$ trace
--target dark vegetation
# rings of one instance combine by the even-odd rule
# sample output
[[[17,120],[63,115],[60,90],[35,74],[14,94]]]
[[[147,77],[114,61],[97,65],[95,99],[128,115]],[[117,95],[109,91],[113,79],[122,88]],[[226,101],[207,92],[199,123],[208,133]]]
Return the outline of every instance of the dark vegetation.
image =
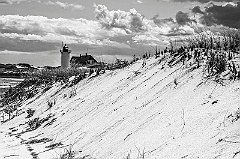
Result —
[[[90,76],[95,77],[105,72],[106,69],[111,70],[123,68],[131,64],[125,60],[116,59],[116,61],[114,64],[102,65],[100,68],[82,69],[73,68],[65,69],[58,68],[54,69],[48,69],[31,71],[27,73],[26,79],[14,87],[11,87],[1,95],[0,103],[0,107],[3,114],[7,114],[8,118],[6,119],[2,118],[2,122],[5,122],[13,118],[18,115],[19,108],[20,108],[23,102],[36,96],[36,95],[40,96],[47,91],[52,88],[55,83],[61,83],[63,86],[63,88],[70,87],[72,88],[69,94],[69,98],[73,98],[76,94],[76,90],[75,85],[85,78]],[[56,98],[47,100],[48,109],[51,109],[56,103]],[[35,111],[31,109],[27,109],[27,118],[32,117]],[[95,75],[91,75],[95,73]],[[70,81],[70,77],[72,77],[71,79]]]
[[[2,121],[6,121],[11,119],[18,115],[18,110],[22,104],[22,102],[32,98],[39,93],[40,93],[40,95],[52,88],[52,87],[55,83],[59,82],[63,84],[67,87],[70,87],[74,85],[86,77],[86,73],[82,70],[76,69],[71,69],[65,70],[61,69],[58,69],[54,70],[45,70],[32,72],[26,79],[14,87],[10,87],[2,96],[0,107],[1,108],[3,113],[8,114],[8,119]],[[33,115],[34,111],[32,110],[27,110],[27,118],[29,118]],[[49,108],[50,108],[54,105],[56,101],[49,101],[48,104]],[[69,78],[74,76],[74,79],[71,81],[69,81]]]
[[[27,111],[27,115],[28,114],[26,118],[28,118],[32,117],[35,112],[36,111],[32,109],[28,109]]]
[[[46,148],[53,149],[62,145],[64,145],[60,142],[56,143],[53,143],[45,147]]]
[[[29,141],[23,141],[20,143],[29,144],[33,144],[42,143],[46,143],[52,141],[52,139],[47,138],[44,138],[40,139],[33,139]]]
[[[53,114],[50,114],[46,117],[41,119],[38,117],[28,121],[27,123],[27,127],[28,126],[26,130],[27,132],[35,130],[41,126],[42,124],[46,122],[54,116]],[[48,124],[49,126],[49,123]]]
[[[169,52],[171,60],[168,63],[170,67],[175,65],[178,63],[182,62],[183,65],[188,62],[190,65],[194,65],[196,68],[203,67],[203,72],[206,77],[210,77],[221,78],[225,76],[229,75],[229,79],[232,80],[240,79],[239,61],[240,49],[240,30],[230,30],[225,32],[220,33],[217,35],[207,32],[202,32],[195,35],[184,40],[180,41],[172,41],[170,49],[165,48],[164,52]],[[182,45],[179,47],[177,46]]]

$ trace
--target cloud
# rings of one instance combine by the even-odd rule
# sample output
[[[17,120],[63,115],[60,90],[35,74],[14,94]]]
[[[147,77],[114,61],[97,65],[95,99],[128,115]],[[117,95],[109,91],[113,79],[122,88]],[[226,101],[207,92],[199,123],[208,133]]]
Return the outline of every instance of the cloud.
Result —
[[[232,2],[228,2],[224,4],[221,6],[227,7],[225,6],[232,7],[237,7],[237,3]]]
[[[31,16],[9,15],[0,15],[0,38],[3,40],[0,43],[1,49],[16,51],[31,51],[36,52],[33,50],[41,51],[54,50],[60,47],[61,41],[75,47],[78,46],[86,48],[97,49],[106,47],[105,51],[110,48],[129,50],[133,50],[141,44],[146,45],[166,45],[168,40],[173,37],[189,35],[194,33],[193,21],[189,13],[178,12],[175,18],[171,18],[161,19],[159,15],[155,15],[152,19],[147,19],[135,9],[130,9],[129,11],[115,10],[108,10],[105,5],[94,5],[96,20],[76,19],[54,18],[49,18],[42,16]],[[63,4],[55,2],[48,1],[49,5],[56,5],[66,7],[66,3]]]
[[[203,11],[201,18],[200,16],[201,23],[207,25],[207,26],[216,25],[220,25],[227,26],[227,27],[240,29],[240,2],[236,3],[228,3],[224,5],[214,5],[214,4],[208,7],[206,7],[205,11]]]
[[[159,26],[162,26],[168,24],[166,25],[170,25],[174,23],[174,20],[171,18],[159,19],[159,14],[155,15],[152,19],[155,24]]]
[[[194,6],[196,7],[192,8],[192,12],[195,13],[204,14],[204,13],[200,8],[200,6]]]
[[[179,2],[197,2],[202,3],[215,2],[234,2],[239,0],[172,0],[170,1]]]
[[[60,18],[56,19],[50,19],[46,17],[40,16],[29,16],[9,15],[3,16],[5,15],[1,16],[0,17],[0,28],[1,36],[15,37],[21,38],[25,38],[26,41],[28,37],[33,37],[37,38],[34,40],[39,40],[43,41],[48,39],[50,37],[54,39],[51,40],[55,41],[53,40],[59,41],[61,38],[66,39],[72,37],[72,41],[74,38],[85,37],[95,37],[95,33],[96,29],[100,28],[98,25],[98,23],[94,21],[90,21],[82,19],[71,19],[73,20]],[[53,36],[57,37],[59,38],[54,38],[55,37]],[[32,40],[34,39],[30,39],[28,40]]]
[[[140,14],[134,9],[130,9],[130,11],[129,12],[117,10],[116,12],[115,10],[109,11],[105,5],[95,5],[97,4],[94,5],[95,9],[95,16],[98,21],[102,26],[102,27],[107,29],[118,28],[125,30],[125,32],[129,34],[129,33],[134,32],[139,32],[143,31],[147,29],[145,24],[144,21],[144,16]]]
[[[39,0],[38,1],[32,0],[0,0],[0,5],[5,5],[18,4],[24,1],[33,2],[35,2],[48,5],[52,5],[59,6],[65,9],[66,8],[71,8],[73,10],[83,10],[84,8],[84,6],[78,4],[74,4],[65,2],[66,3],[58,1],[54,2],[50,1],[46,2],[43,2]]]
[[[30,16],[8,15],[2,15],[0,18],[0,38],[7,39],[8,43],[4,44],[0,44],[3,48],[7,50],[11,50],[10,45],[13,50],[19,49],[20,51],[24,51],[24,47],[26,47],[26,50],[29,50],[28,45],[19,46],[19,43],[23,44],[26,43],[35,43],[39,40],[39,45],[43,45],[35,48],[39,51],[37,48],[41,48],[40,50],[44,50],[43,48],[48,44],[55,47],[55,46],[63,41],[69,44],[79,44],[92,45],[97,47],[107,46],[128,48],[130,47],[123,43],[119,43],[115,41],[110,40],[106,38],[122,35],[122,32],[117,29],[117,28],[110,31],[102,28],[97,21],[93,21],[84,19],[63,19],[65,18],[50,19],[46,17],[40,16]],[[34,48],[30,46],[30,50],[34,52]],[[50,48],[46,47],[48,49]]]
[[[7,5],[19,3],[23,1],[27,1],[25,0],[0,0],[0,5]]]
[[[158,25],[159,28],[161,28],[162,34],[167,36],[180,35],[187,35],[192,34],[194,29],[190,29],[189,31],[189,28],[193,28],[194,25],[192,25],[194,21],[194,24],[196,24],[196,21],[191,18],[188,13],[184,13],[181,11],[180,11],[176,14],[175,19],[175,21],[173,18],[169,18],[161,19],[160,20],[159,15],[155,15],[152,19],[155,24]]]
[[[59,50],[46,51],[36,52],[29,52],[23,51],[25,52],[20,51],[16,51],[2,50],[4,51],[0,51],[0,63],[27,63],[32,64],[35,66],[59,66],[60,64],[60,57]]]
[[[25,17],[8,15],[6,16],[0,16],[0,31],[2,34],[7,33],[27,34],[34,34],[41,35],[45,34],[43,30],[43,26],[44,27],[41,23],[38,23],[36,19],[34,21],[33,19],[29,17],[30,18]],[[42,18],[41,16],[40,18]]]
[[[55,43],[50,43],[42,41],[29,40],[13,39],[9,37],[4,37],[0,36],[0,46],[1,46],[0,50],[2,51],[7,50],[12,51],[29,52],[47,51],[52,50],[56,50],[57,48]]]
[[[181,11],[179,11],[176,15],[175,17],[178,24],[181,25],[186,25],[188,23],[192,22],[192,21],[189,17],[188,13],[185,13]]]
[[[155,41],[159,42],[161,40],[155,36],[154,36],[150,34],[146,35],[148,34],[142,34],[140,35],[136,35],[136,36],[132,38],[135,42],[144,41],[149,41],[147,42],[151,41]]]
[[[128,45],[124,43],[119,43],[115,41],[112,41],[108,39],[102,39],[104,40],[98,42],[101,42],[99,44],[101,45],[114,47],[119,48],[131,49],[132,48]]]
[[[124,36],[128,35],[132,35],[133,43],[139,44],[139,43],[148,45],[148,43],[159,45],[164,42],[166,45],[166,38],[169,38],[170,36],[189,35],[195,31],[189,26],[184,26],[191,24],[193,20],[189,18],[188,13],[179,12],[176,16],[176,20],[171,18],[165,19],[159,19],[159,15],[155,15],[151,20],[147,19],[139,13],[134,9],[132,9],[128,12],[119,10],[108,10],[105,5],[94,5],[96,17],[97,21],[101,24],[102,28],[108,31],[116,31],[117,28],[119,32],[115,32],[118,36],[121,29],[126,34],[122,33]],[[128,43],[132,44],[130,41]]]
[[[167,36],[182,36],[191,35],[195,33],[195,28],[192,27],[188,25],[183,25],[185,26],[179,26],[171,28],[172,29],[168,32]]]
[[[140,4],[144,3],[140,0],[136,0],[136,1],[133,2],[139,4]]]
[[[2,50],[4,51],[0,51],[0,56],[2,53],[2,55],[6,54],[7,55],[11,54],[14,55],[23,55],[23,54],[27,55],[31,55],[34,53],[30,52],[22,52],[16,51]]]
[[[54,5],[59,6],[63,8],[72,8],[74,10],[82,10],[85,8],[81,5],[68,3],[65,2],[65,3],[58,1],[54,2],[50,1],[43,3],[49,5]]]

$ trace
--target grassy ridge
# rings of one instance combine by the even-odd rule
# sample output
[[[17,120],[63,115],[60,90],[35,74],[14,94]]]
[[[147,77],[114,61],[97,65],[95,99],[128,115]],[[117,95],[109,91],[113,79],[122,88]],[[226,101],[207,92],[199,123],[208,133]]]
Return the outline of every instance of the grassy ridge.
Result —
[[[21,106],[22,102],[33,97],[40,92],[43,93],[50,89],[53,85],[54,83],[59,82],[60,82],[66,86],[70,87],[74,85],[86,77],[87,72],[86,70],[76,69],[57,69],[55,70],[43,70],[34,72],[29,75],[30,76],[14,87],[10,87],[2,96],[1,103],[0,107],[1,107],[3,112],[7,114],[8,114],[8,120],[14,118],[17,114],[18,108]],[[74,76],[73,80],[70,81],[69,78]]]

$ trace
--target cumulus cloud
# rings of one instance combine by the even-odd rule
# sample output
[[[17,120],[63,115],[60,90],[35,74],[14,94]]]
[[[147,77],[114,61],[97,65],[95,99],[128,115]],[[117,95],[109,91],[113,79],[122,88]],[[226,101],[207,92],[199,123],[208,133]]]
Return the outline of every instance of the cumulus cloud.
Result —
[[[159,18],[159,15],[155,15],[152,19],[147,19],[139,13],[134,9],[131,9],[129,12],[118,10],[117,11],[113,10],[109,11],[105,5],[94,5],[95,9],[96,19],[101,25],[104,30],[112,31],[118,29],[118,34],[120,30],[124,31],[126,35],[132,35],[133,42],[139,44],[139,43],[148,45],[148,43],[159,45],[164,42],[166,45],[166,39],[170,37],[170,36],[189,35],[193,33],[195,29],[191,29],[190,25],[193,20],[189,18],[187,13],[180,12],[176,15],[176,19],[171,18],[163,19]],[[124,35],[124,33],[121,34]]]
[[[116,36],[118,31],[116,30],[109,31],[102,29],[98,22],[84,19],[66,19],[62,18],[54,19],[50,19],[46,17],[40,16],[30,16],[8,15],[2,15],[0,18],[0,37],[8,39],[12,39],[13,43],[17,41],[39,41],[44,43],[53,43],[51,44],[61,43],[63,41],[69,44],[82,44],[100,46],[108,46],[129,48],[129,46],[114,41],[108,40],[103,40],[105,39]],[[9,46],[11,43],[6,44]],[[121,34],[121,32],[118,33]]]
[[[209,26],[216,25],[220,25],[227,26],[227,27],[240,29],[240,2],[236,3],[228,3],[224,5],[217,5],[213,4],[210,6],[205,8],[205,10],[201,12],[202,16],[200,18],[201,23],[206,25]],[[191,11],[195,12],[194,10]]]
[[[192,23],[196,23],[196,21],[191,18],[188,13],[185,13],[181,11],[180,10],[177,14],[176,12],[175,20],[172,18],[170,18],[160,19],[158,14],[153,17],[152,19],[154,23],[164,30],[165,30],[164,33],[165,34],[167,35],[168,33],[172,34],[173,30],[177,35],[177,31],[180,31],[179,34],[183,34],[182,33],[185,27],[184,26],[192,27],[193,26]],[[191,33],[187,33],[188,31],[186,30],[186,34],[190,34]]]
[[[144,16],[139,13],[134,9],[131,9],[129,12],[118,10],[117,11],[113,10],[109,11],[105,5],[94,5],[96,17],[97,21],[101,24],[102,28],[109,31],[114,31],[116,34],[116,29],[118,30],[117,34],[119,34],[120,29],[125,32],[125,36],[128,35],[133,35],[132,39],[134,43],[139,44],[139,43],[148,45],[148,43],[159,45],[164,42],[166,44],[166,38],[169,38],[170,36],[187,35],[194,33],[189,27],[185,26],[192,22],[187,13],[179,12],[177,15],[175,20],[171,18],[165,19],[159,19],[159,15],[155,15],[151,20],[144,18]],[[124,35],[124,33],[121,34]]]
[[[169,44],[169,40],[176,38],[178,38],[181,36],[187,36],[191,35],[195,33],[195,28],[199,26],[204,26],[193,19],[192,15],[187,13],[184,13],[180,11],[176,14],[175,18],[168,18],[162,19],[159,14],[156,15],[146,23],[148,28],[147,31],[139,33],[132,38],[135,43],[144,45],[148,45],[155,46],[153,45],[163,46]]]
[[[54,2],[50,1],[46,2],[45,3],[45,4],[50,5],[54,5],[59,6],[63,8],[72,8],[74,10],[82,10],[85,8],[81,5],[68,3],[65,2],[65,3],[58,1]]]
[[[123,29],[127,32],[126,33],[136,32],[140,32],[146,30],[146,25],[144,22],[144,16],[140,14],[134,9],[130,9],[130,11],[128,12],[119,10],[115,11],[116,10],[109,11],[105,5],[94,5],[95,9],[95,16],[98,21],[102,26],[102,27],[107,29],[118,28]]]
[[[195,13],[204,14],[204,13],[200,8],[200,6],[194,6],[196,7],[192,8],[192,12]]]
[[[159,18],[156,23],[153,19],[152,23],[153,21],[152,27],[146,32],[139,34],[136,35],[132,38],[135,43],[143,45],[152,46],[157,46],[155,45],[161,46],[168,45],[170,40],[173,38],[194,34],[195,30],[192,26],[188,25],[180,25],[175,21],[173,19],[169,18],[170,19],[163,19],[161,22]]]
[[[179,11],[176,15],[175,17],[178,24],[181,25],[186,25],[188,23],[192,22],[192,21],[189,17],[188,13],[185,13],[181,11]]]

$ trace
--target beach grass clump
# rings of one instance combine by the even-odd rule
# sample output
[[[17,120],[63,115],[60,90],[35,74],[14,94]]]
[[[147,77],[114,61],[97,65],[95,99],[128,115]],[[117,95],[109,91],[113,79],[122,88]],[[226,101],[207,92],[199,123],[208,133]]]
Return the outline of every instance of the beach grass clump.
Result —
[[[35,112],[36,111],[30,108],[28,109],[27,110],[27,117],[25,118],[29,118],[33,116]]]
[[[208,31],[202,31],[195,34],[184,39],[172,41],[170,43],[170,48],[168,51],[170,54],[169,67],[177,64],[181,61],[184,66],[190,59],[191,61],[190,65],[196,64],[198,68],[203,66],[204,74],[208,77],[219,77],[226,72],[230,73],[229,79],[232,80],[240,79],[240,73],[239,66],[240,62],[238,58],[240,54],[240,31],[236,29],[226,29],[220,32],[215,32],[210,30]]]
[[[27,126],[28,126],[26,130],[27,131],[31,131],[35,130],[40,127],[43,123],[47,121],[55,115],[51,114],[48,114],[48,116],[44,118],[40,119],[39,117],[32,119],[27,122]]]
[[[228,60],[227,62],[226,54],[225,54],[221,52],[213,52],[211,51],[208,56],[207,58],[206,65],[207,69],[207,73],[211,76],[218,75],[227,70],[227,64]]]

